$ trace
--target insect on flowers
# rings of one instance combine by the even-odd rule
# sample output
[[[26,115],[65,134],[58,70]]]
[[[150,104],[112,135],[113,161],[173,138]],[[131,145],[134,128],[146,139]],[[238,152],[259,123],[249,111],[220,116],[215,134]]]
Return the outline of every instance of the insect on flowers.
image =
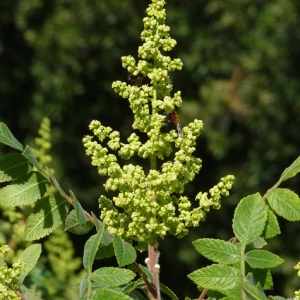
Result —
[[[166,133],[167,133],[174,129],[175,130],[177,131],[179,137],[184,137],[184,133],[181,126],[179,122],[179,118],[178,114],[174,111],[168,113],[165,118],[164,121],[164,126],[161,127],[161,132]]]

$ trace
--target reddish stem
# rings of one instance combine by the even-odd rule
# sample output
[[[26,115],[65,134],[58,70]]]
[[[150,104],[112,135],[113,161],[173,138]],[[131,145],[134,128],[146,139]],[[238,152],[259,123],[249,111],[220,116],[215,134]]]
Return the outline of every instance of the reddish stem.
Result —
[[[148,250],[148,259],[149,257],[148,267],[153,276],[153,280],[152,282],[156,288],[156,290],[157,292],[155,296],[151,295],[151,300],[159,300],[160,298],[159,278],[159,268],[158,261],[159,253],[156,246],[154,245],[149,245]]]

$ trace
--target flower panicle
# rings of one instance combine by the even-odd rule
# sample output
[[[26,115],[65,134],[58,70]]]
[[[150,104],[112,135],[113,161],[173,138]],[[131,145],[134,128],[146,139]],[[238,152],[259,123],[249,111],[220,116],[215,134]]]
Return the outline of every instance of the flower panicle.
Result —
[[[173,86],[169,76],[170,72],[181,69],[183,64],[179,58],[174,59],[164,54],[176,45],[176,41],[170,37],[170,29],[166,24],[165,0],[153,0],[146,11],[147,15],[143,20],[145,26],[141,36],[143,43],[138,49],[138,60],[130,55],[121,58],[122,65],[129,73],[128,82],[116,81],[112,84],[113,90],[121,97],[127,100],[134,117],[133,126],[134,131],[124,142],[119,132],[103,125],[98,121],[91,121],[90,128],[94,136],[86,136],[83,140],[87,155],[91,157],[92,165],[96,166],[100,175],[108,177],[104,185],[105,190],[111,192],[112,198],[101,194],[99,202],[101,212],[100,216],[111,234],[117,234],[126,239],[137,241],[139,250],[144,250],[147,244],[152,244],[157,237],[164,238],[168,233],[181,238],[188,233],[188,228],[198,226],[200,222],[205,220],[206,214],[211,207],[216,209],[220,207],[220,196],[227,196],[233,182],[233,177],[228,176],[223,179],[207,193],[200,193],[195,197],[199,202],[199,206],[195,208],[193,203],[184,193],[186,184],[194,180],[202,165],[201,159],[193,156],[196,149],[196,141],[203,129],[203,122],[197,119],[182,128],[178,121],[178,116],[174,110],[182,105],[181,91],[172,94]],[[150,170],[145,171],[142,166],[126,163],[135,156],[152,161]],[[159,158],[162,162],[158,169],[155,160]]]

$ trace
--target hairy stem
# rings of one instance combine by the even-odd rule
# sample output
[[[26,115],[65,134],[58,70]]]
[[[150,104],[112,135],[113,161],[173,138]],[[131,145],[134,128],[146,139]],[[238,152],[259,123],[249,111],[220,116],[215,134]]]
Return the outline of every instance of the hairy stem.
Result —
[[[148,250],[148,256],[149,258],[148,267],[153,276],[153,282],[152,282],[156,288],[156,295],[150,295],[151,299],[152,300],[158,300],[162,299],[160,298],[159,279],[159,267],[158,263],[159,253],[157,249],[156,245],[149,245]]]
[[[155,295],[151,294],[150,297],[151,300],[160,300],[159,278],[159,267],[158,263],[159,253],[156,244],[156,238],[155,236],[151,238],[151,242],[148,247],[148,256],[149,260],[148,263],[148,267],[153,276],[153,280],[152,282],[156,289],[156,293]],[[156,157],[157,156],[153,155],[150,158],[150,168],[153,170],[157,169],[156,168]],[[152,201],[156,201],[156,196],[154,192],[153,191],[152,200]]]

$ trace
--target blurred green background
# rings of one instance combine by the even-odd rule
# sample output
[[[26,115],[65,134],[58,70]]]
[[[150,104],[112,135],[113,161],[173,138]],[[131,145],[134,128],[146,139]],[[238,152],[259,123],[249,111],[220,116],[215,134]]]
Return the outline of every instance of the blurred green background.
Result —
[[[194,182],[187,187],[187,194],[192,198],[200,190],[206,191],[217,182],[222,175],[233,174],[236,178],[235,188],[230,198],[224,200],[222,210],[210,213],[206,222],[184,239],[168,238],[161,242],[161,281],[175,291],[181,299],[185,296],[197,297],[197,288],[182,274],[187,274],[208,263],[197,255],[191,244],[192,239],[204,237],[232,238],[231,222],[234,209],[240,198],[257,191],[263,194],[278,180],[281,172],[298,157],[300,145],[300,82],[300,2],[296,0],[183,0],[171,0],[166,3],[167,23],[171,28],[171,36],[177,40],[177,47],[168,55],[182,58],[184,65],[183,71],[171,74],[175,91],[181,90],[184,102],[178,113],[183,127],[195,118],[204,120],[204,131],[198,141],[197,156],[203,160],[203,168]],[[44,116],[50,117],[52,123],[54,168],[58,179],[65,190],[72,189],[85,208],[97,212],[99,195],[103,192],[102,180],[85,155],[81,140],[85,134],[89,134],[88,127],[91,120],[97,119],[119,131],[124,139],[132,132],[131,124],[133,117],[126,101],[113,93],[111,83],[115,80],[126,80],[128,74],[121,66],[120,57],[126,55],[136,56],[143,27],[142,20],[149,2],[145,0],[16,0],[0,1],[0,121],[5,122],[19,140],[25,143],[31,143]],[[299,224],[280,221],[282,232],[280,239],[275,239],[266,247],[286,259],[286,263],[274,271],[274,293],[292,297],[294,290],[300,288],[300,284],[293,267],[299,259],[300,247]],[[299,176],[284,185],[300,194]],[[81,256],[82,238],[71,236]]]

